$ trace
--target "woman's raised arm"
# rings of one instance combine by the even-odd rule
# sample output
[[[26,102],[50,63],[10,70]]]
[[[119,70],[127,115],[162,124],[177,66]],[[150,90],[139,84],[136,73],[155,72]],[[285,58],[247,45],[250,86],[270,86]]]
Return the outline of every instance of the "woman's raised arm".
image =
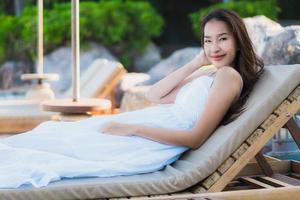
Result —
[[[195,58],[188,63],[183,66],[170,74],[163,79],[157,82],[157,83],[150,87],[146,94],[146,98],[150,101],[157,103],[167,103],[161,100],[177,87],[184,80],[194,72],[202,66],[209,64],[209,63],[206,58],[204,51],[201,51]]]

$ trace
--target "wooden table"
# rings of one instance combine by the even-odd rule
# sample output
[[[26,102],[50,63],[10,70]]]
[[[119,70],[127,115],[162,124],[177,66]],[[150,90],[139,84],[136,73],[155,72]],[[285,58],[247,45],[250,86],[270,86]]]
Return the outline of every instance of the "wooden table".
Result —
[[[102,99],[96,98],[98,99],[79,99],[78,101],[74,101],[71,99],[59,99],[46,101],[42,102],[42,109],[46,111],[57,112],[61,113],[52,117],[52,120],[59,121],[75,121],[96,115],[111,114],[112,110],[112,105],[110,100],[106,99]]]

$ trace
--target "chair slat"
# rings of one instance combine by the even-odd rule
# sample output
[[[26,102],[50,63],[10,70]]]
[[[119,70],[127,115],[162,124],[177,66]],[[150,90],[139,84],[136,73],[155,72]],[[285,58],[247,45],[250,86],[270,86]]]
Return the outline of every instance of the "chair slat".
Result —
[[[234,158],[230,157],[216,170],[218,171],[222,174],[224,174],[227,170],[228,169],[231,167],[235,160]]]
[[[285,187],[294,186],[290,184],[279,180],[275,179],[271,177],[263,176],[265,177],[258,177],[261,179],[269,182],[279,186]]]
[[[285,111],[286,111],[286,109],[290,104],[291,103],[287,100],[284,100],[280,106],[274,111],[275,114],[280,115]]]
[[[261,127],[265,130],[269,128],[275,121],[277,118],[277,116],[273,114],[272,114],[261,124],[260,128]]]
[[[286,183],[296,186],[300,186],[300,180],[290,177],[289,177],[285,175],[279,174],[275,174],[271,177],[273,178]]]
[[[217,182],[221,176],[220,177],[219,173],[215,172],[214,173],[204,180],[202,184],[205,188],[210,188],[213,184]]]
[[[263,130],[258,128],[259,129],[257,129],[250,135],[246,141],[249,145],[251,145],[263,134]]]
[[[240,156],[244,154],[245,151],[246,153],[246,151],[249,147],[250,146],[245,143],[244,143],[232,154],[232,158],[233,156],[236,160],[240,158]]]
[[[298,86],[287,98],[288,100],[293,101],[297,101],[300,97],[300,86]]]
[[[246,182],[246,183],[255,185],[259,187],[266,188],[274,188],[274,186],[269,185],[265,183],[259,181],[249,177],[241,177],[240,180]]]

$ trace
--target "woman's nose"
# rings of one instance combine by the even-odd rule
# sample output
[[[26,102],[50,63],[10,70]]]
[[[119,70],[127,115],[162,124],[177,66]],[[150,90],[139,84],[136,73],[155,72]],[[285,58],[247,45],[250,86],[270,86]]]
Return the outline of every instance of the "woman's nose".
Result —
[[[211,48],[212,52],[219,52],[220,51],[220,47],[218,43],[217,42],[213,42],[212,46],[212,50]]]

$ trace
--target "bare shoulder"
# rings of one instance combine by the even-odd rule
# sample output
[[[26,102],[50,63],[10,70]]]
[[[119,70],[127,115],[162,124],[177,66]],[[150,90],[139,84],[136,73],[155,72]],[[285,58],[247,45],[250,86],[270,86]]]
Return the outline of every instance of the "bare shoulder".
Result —
[[[226,84],[230,84],[232,86],[236,87],[236,89],[240,89],[243,85],[243,80],[239,72],[232,67],[228,66],[224,66],[216,71],[216,80],[218,80],[225,83],[226,81]]]
[[[225,67],[222,67],[216,71],[216,73],[221,75],[222,76],[236,79],[240,79],[241,82],[242,80],[242,78],[240,74],[237,70],[232,67],[228,66],[223,66]]]

